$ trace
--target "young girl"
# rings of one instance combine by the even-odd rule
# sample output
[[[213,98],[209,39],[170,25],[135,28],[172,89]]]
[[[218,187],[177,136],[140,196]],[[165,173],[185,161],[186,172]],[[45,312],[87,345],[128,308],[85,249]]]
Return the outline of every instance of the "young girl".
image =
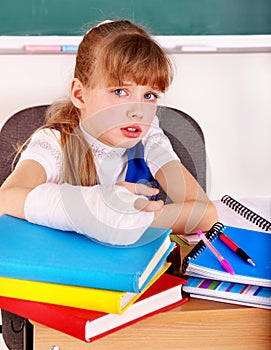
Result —
[[[172,80],[172,68],[169,60],[163,51],[144,30],[128,21],[106,21],[88,31],[85,35],[78,49],[74,77],[71,84],[69,101],[52,105],[46,124],[34,134],[23,152],[15,169],[2,186],[0,192],[0,213],[12,215],[36,223],[64,230],[72,230],[106,243],[126,245],[137,241],[147,227],[171,227],[174,232],[194,233],[196,229],[207,230],[216,220],[215,208],[197,182],[183,166],[174,152],[167,138],[159,127],[155,112],[159,95],[165,92]],[[160,200],[149,200],[147,196],[157,195],[158,189],[144,184],[140,184],[135,180],[127,180],[127,164],[129,150],[140,146],[144,151],[144,157],[151,175],[172,200],[171,204],[165,204]]]

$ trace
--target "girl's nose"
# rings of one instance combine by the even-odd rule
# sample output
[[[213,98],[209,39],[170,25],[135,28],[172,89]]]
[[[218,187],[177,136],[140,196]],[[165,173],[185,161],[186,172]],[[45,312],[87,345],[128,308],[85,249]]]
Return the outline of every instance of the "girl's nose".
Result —
[[[143,109],[143,107],[141,103],[137,103],[130,105],[130,106],[127,112],[128,117],[129,117],[133,119],[142,119],[144,114]]]

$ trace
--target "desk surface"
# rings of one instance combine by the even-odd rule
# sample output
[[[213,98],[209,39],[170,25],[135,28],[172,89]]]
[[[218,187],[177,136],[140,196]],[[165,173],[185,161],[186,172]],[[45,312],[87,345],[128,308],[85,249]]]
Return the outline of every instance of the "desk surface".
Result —
[[[270,350],[271,346],[271,313],[269,310],[245,307],[223,303],[196,299],[191,299],[186,304],[166,312],[159,314],[153,316],[89,344],[85,343],[67,335],[38,324],[34,324],[34,336],[35,350],[49,350],[53,345],[57,346],[62,350],[116,350],[120,349],[127,350],[147,350],[154,349],[158,350],[197,349],[203,350],[216,349],[226,350],[227,349],[251,349]]]

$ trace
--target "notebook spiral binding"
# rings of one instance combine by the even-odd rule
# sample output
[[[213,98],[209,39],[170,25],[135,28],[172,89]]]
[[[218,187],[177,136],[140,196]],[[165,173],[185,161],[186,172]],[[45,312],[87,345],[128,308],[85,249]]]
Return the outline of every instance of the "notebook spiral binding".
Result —
[[[206,248],[206,247],[203,241],[201,239],[196,245],[184,259],[182,265],[182,271],[184,274],[188,266],[189,262],[190,259],[194,259],[200,255]],[[224,226],[222,223],[218,222],[217,221],[205,235],[206,236],[208,240],[212,241],[216,238],[218,233],[223,230]]]
[[[271,230],[271,222],[270,222],[266,219],[262,217],[258,214],[246,207],[242,204],[228,195],[226,195],[222,197],[221,201],[226,205],[242,216],[249,221],[252,222],[258,226],[266,231]]]

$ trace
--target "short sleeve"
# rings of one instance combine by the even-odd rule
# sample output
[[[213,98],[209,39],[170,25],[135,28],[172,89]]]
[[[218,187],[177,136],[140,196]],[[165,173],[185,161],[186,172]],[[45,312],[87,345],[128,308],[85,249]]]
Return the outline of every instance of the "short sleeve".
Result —
[[[22,153],[20,158],[18,164],[24,160],[29,159],[37,161],[45,170],[47,177],[47,182],[58,183],[60,179],[60,174],[62,166],[62,152],[60,144],[60,135],[59,131],[47,129],[41,129],[35,133],[32,137],[30,142],[27,147]]]
[[[145,158],[149,168],[153,176],[155,176],[156,172],[164,165],[170,161],[175,160],[180,160],[176,153],[174,151],[170,142],[170,141],[163,131],[159,126],[159,122],[156,116],[148,133],[143,141],[145,152]]]

